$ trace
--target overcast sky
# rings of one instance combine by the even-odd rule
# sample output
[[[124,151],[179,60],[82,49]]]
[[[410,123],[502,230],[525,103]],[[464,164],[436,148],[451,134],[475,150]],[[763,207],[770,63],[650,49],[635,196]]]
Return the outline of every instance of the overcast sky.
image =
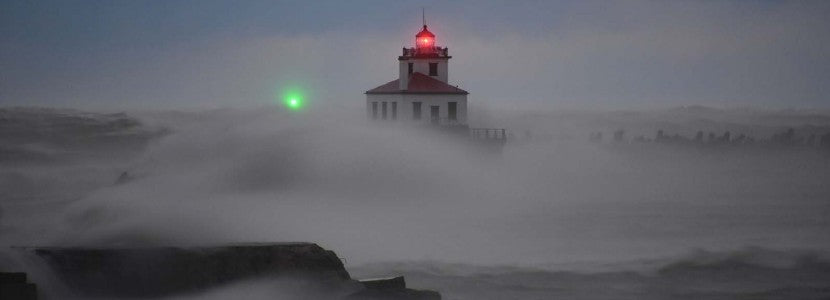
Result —
[[[776,108],[830,108],[830,1],[818,1],[408,1],[20,1],[8,0],[0,2],[0,105],[36,105],[112,109],[136,109],[250,107],[270,103],[281,90],[295,85],[307,90],[313,103],[362,106],[364,91],[396,78],[399,48],[411,45],[421,22],[420,7],[426,7],[428,24],[437,37],[437,44],[450,47],[450,82],[470,91],[470,102],[492,107],[599,108],[657,107],[698,104],[732,107],[749,106]]]

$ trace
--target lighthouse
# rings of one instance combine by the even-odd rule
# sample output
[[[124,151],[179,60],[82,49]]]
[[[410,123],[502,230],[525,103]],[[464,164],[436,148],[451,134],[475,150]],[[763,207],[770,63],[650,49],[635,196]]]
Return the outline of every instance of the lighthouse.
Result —
[[[381,121],[418,123],[454,126],[467,126],[467,98],[468,92],[453,85],[449,84],[449,70],[448,63],[451,58],[448,48],[437,46],[436,41],[436,35],[429,30],[425,20],[423,27],[415,36],[415,47],[404,47],[398,59],[399,77],[391,81],[365,92],[366,96],[366,111],[369,119]]]

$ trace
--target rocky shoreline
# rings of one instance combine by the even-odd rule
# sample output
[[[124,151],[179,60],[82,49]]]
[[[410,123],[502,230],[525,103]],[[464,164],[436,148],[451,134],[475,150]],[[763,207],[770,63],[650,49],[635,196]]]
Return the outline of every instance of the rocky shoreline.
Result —
[[[275,278],[301,282],[304,289],[322,299],[442,299],[438,292],[414,290],[407,288],[403,277],[359,281],[351,278],[339,257],[333,252],[312,243],[265,243],[261,244],[242,244],[206,247],[99,248],[63,247],[29,247],[16,249],[40,258],[60,282],[71,293],[70,297],[93,298],[157,298],[190,294],[246,280]],[[21,281],[15,277],[15,282]]]

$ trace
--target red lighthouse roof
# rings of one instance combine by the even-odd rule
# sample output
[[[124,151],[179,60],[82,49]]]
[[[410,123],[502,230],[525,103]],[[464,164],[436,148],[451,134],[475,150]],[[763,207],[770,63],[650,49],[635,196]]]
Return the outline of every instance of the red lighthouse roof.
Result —
[[[460,94],[464,95],[469,93],[464,90],[418,72],[413,72],[409,78],[408,86],[408,90],[401,90],[399,84],[399,80],[394,80],[365,92],[365,94]]]
[[[416,38],[424,38],[422,37],[434,38],[435,36],[434,34],[430,32],[427,28],[427,25],[423,25],[423,29],[417,34],[416,33]]]

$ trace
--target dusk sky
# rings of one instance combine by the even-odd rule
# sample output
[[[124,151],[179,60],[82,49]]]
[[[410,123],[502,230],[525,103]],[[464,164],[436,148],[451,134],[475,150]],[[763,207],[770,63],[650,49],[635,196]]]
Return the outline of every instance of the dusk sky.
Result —
[[[421,7],[426,9],[427,24],[437,36],[437,44],[450,48],[450,82],[470,91],[470,101],[486,107],[535,108],[624,108],[665,107],[698,104],[726,107],[795,108],[830,108],[830,1],[342,1],[7,1],[0,2],[0,106],[33,105],[101,109],[196,109],[222,107],[257,107],[272,102],[282,89],[294,86],[307,90],[313,104],[331,103],[362,108],[365,91],[396,78],[400,47],[410,46],[421,24]]]

